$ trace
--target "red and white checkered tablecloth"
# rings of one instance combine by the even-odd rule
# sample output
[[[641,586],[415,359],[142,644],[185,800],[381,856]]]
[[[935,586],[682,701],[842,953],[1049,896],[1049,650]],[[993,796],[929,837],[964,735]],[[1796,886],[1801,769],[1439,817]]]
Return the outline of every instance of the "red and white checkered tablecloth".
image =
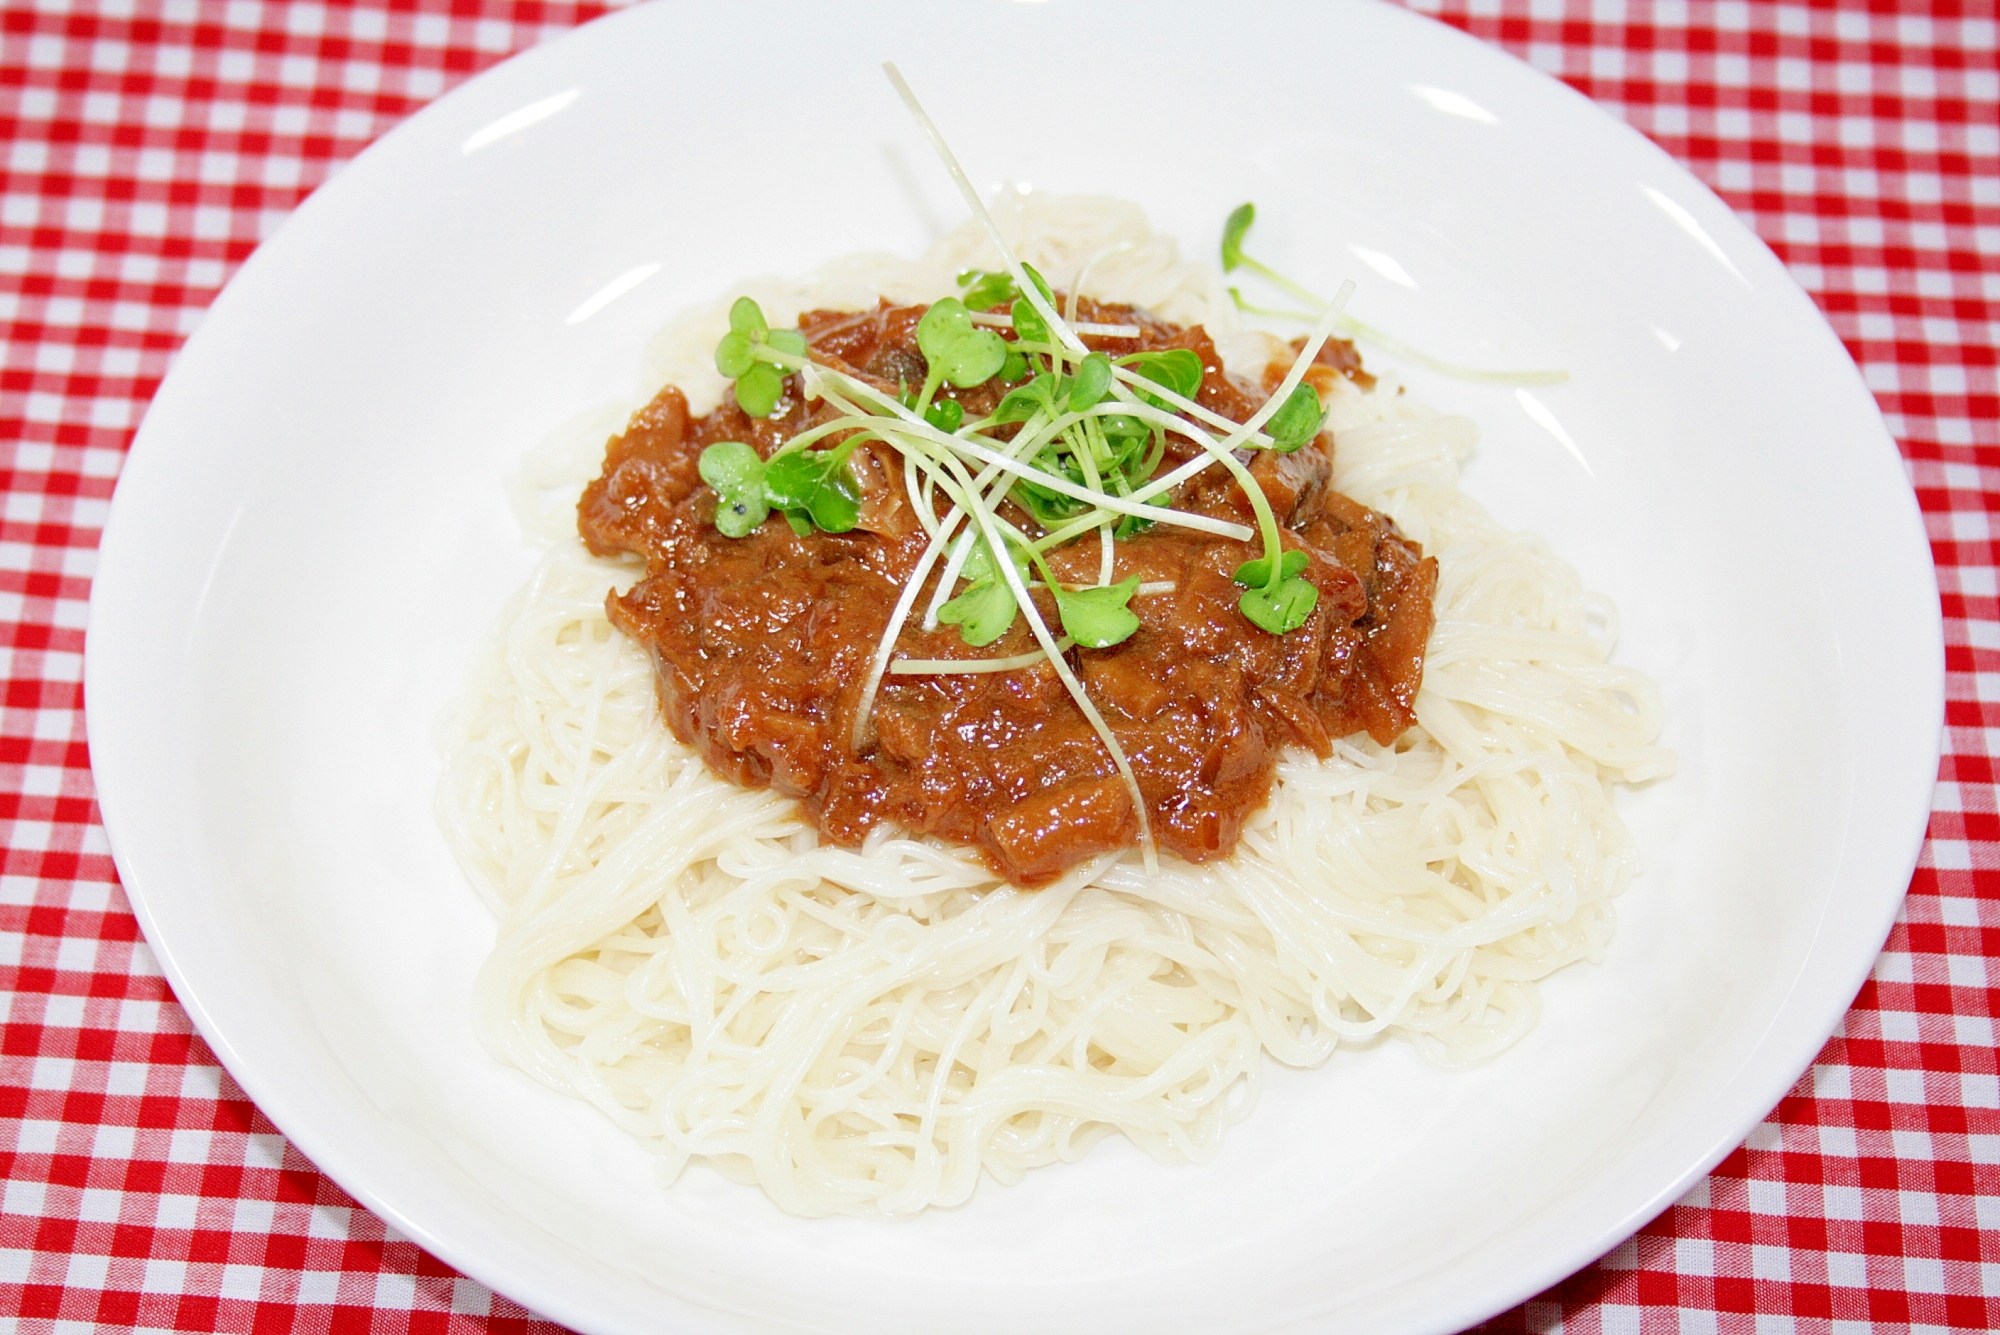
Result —
[[[287,1143],[223,1072],[167,989],[123,899],[94,804],[80,689],[83,629],[97,543],[124,452],[177,347],[237,265],[307,193],[389,126],[478,70],[595,15],[598,5],[467,0],[367,0],[353,5],[255,0],[11,0],[0,6],[0,481],[0,643],[6,695],[0,709],[0,1326],[32,1332],[108,1328],[247,1331],[556,1329],[429,1256],[367,1213]],[[1747,0],[1417,0],[1412,5],[1527,59],[1644,131],[1720,193],[1786,262],[1844,338],[1897,436],[1928,521],[1946,615],[1948,730],[1928,842],[1888,949],[1811,1072],[1706,1182],[1600,1262],[1490,1324],[1494,1331],[1795,1331],[2000,1328],[2000,1090],[1994,1028],[2000,958],[2000,602],[1995,517],[2000,505],[2000,47],[1992,0],[1781,4]]]

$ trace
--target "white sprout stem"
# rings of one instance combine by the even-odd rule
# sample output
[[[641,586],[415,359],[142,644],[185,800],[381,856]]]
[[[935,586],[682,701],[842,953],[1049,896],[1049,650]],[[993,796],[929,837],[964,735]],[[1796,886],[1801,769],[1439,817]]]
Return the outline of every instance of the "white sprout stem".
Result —
[[[822,398],[877,433],[934,483],[939,453],[961,452],[988,465],[980,478],[981,484],[997,468],[1092,504],[1092,510],[1031,544],[1039,551],[1058,546],[1095,528],[1102,532],[1110,514],[1130,514],[1245,542],[1258,535],[1256,529],[1166,507],[1150,507],[1143,503],[1218,462],[1224,462],[1251,499],[1262,529],[1261,489],[1222,444],[1184,419],[1137,400],[1097,405],[1081,414],[1069,413],[1018,434],[1006,454],[936,429],[901,404],[862,382],[812,362],[802,367],[808,393]],[[1188,437],[1200,446],[1203,454],[1121,499],[1072,484],[1012,457],[1013,453],[1050,439],[1086,417],[1121,412]],[[830,392],[824,381],[831,381],[895,414],[897,431],[883,431],[883,418],[869,415],[841,394]],[[1287,382],[1294,385],[1323,338],[1307,346]],[[1167,400],[1187,402],[1171,391],[1147,379],[1143,385]],[[905,430],[915,437],[918,448],[898,438]],[[935,607],[926,614],[925,628],[934,628]],[[962,569],[963,556],[953,563]],[[945,599],[934,595],[938,607]]]
[[[1278,388],[1247,421],[1239,425],[1204,409],[1163,386],[1114,364],[1114,377],[1128,385],[1142,386],[1147,392],[1184,409],[1197,411],[1229,426],[1232,433],[1219,442],[1181,419],[1137,400],[1128,390],[1121,397],[1120,409],[1127,414],[1184,435],[1201,446],[1205,454],[1136,489],[1126,500],[1142,502],[1171,489],[1220,461],[1234,473],[1262,520],[1267,506],[1260,489],[1235,459],[1232,451],[1256,440],[1269,441],[1258,430],[1298,385],[1339,318],[1341,309],[1354,290],[1354,283],[1346,281]],[[1038,543],[1040,550],[1056,547],[1102,525],[1102,514],[1092,511],[1045,535]]]
[[[1351,280],[1344,281],[1333,302],[1329,304],[1278,389],[1244,423],[1237,423],[1123,366],[1113,365],[1116,392],[1121,401],[1133,401],[1135,386],[1183,411],[1227,432],[1222,446],[1230,450],[1248,445],[1263,447],[1275,446],[1275,442],[1261,432],[1262,425],[1283,406],[1340,320],[1344,306],[1356,288]]]
[[[1084,436],[1083,450],[1079,454],[1072,448],[1072,455],[1081,461],[1087,486],[1093,491],[1108,492],[1096,468],[1095,457],[1097,445],[1102,438],[1101,431],[1094,428],[1091,419],[1087,417],[1079,424]],[[1099,525],[1100,547],[1100,585],[1109,585],[1114,564],[1113,545],[1113,525],[1108,515]]]
[[[842,417],[802,430],[787,440],[773,452],[771,458],[800,451],[824,438],[843,430],[867,431],[872,429],[865,420],[855,421]]]
[[[918,466],[913,456],[908,452],[899,451],[903,460],[905,486],[912,508],[923,527],[933,538],[937,537],[940,522],[930,503],[928,489],[920,485]],[[925,476],[922,481],[927,483],[929,477]]]
[[[916,568],[905,582],[873,657],[857,706],[850,740],[857,753],[867,744],[867,727],[885,674],[891,672],[894,650],[931,567],[950,542],[959,522],[969,513],[984,518],[987,509],[972,502],[986,499],[979,493],[1001,469],[991,463],[976,479],[965,478],[954,456],[947,451],[941,461],[913,448],[903,451],[906,463],[922,469],[928,481],[942,487],[955,507],[934,533]],[[1148,859],[1155,859],[1142,798],[1115,739],[1086,695],[1077,701],[1129,781],[1129,789],[1138,811]],[[835,407],[858,416],[856,405],[816,384],[820,397]],[[1055,656],[1058,673],[1074,696],[1081,691],[1080,683],[1073,682],[1059,653]],[[1004,545],[995,546],[996,564],[1004,566],[1012,583],[1013,566]],[[872,388],[814,366],[817,373],[839,379],[873,397]],[[961,543],[952,555],[961,569],[969,544]],[[956,572],[948,571],[940,578],[939,593],[948,590]],[[1007,533],[1024,546],[1028,540],[1009,524]],[[1027,604],[1031,624],[1039,624],[1039,614]],[[884,439],[900,449],[900,443],[885,434]],[[946,471],[959,474],[955,479],[942,476]],[[1066,641],[1061,648],[1066,651],[1074,642]]]
[[[1080,324],[1075,320],[1077,305],[1081,297],[1085,281],[1091,271],[1100,261],[1113,255],[1134,249],[1134,244],[1127,240],[1117,242],[1094,253],[1081,264],[1071,282],[1065,307],[1065,317],[1079,334],[1091,334],[1110,326]],[[1106,335],[1125,337],[1138,337],[1141,331],[1135,326],[1125,326],[1133,329],[1130,335]]]
[[[982,659],[931,659],[913,658],[894,660],[888,670],[893,675],[949,675],[1005,672],[1033,667],[1046,661],[1046,655],[1039,648],[1034,651],[1000,658]],[[1075,642],[1066,636],[1056,642],[1065,653]]]
[[[806,392],[822,399],[853,419],[870,423],[869,429],[908,459],[914,457],[925,472],[927,483],[939,484],[938,470],[946,461],[957,457],[954,451],[964,439],[938,430],[896,401],[890,399],[865,384],[823,367],[813,366]],[[838,390],[828,388],[827,380],[837,382],[841,388],[890,409],[897,415],[894,419],[870,414]],[[944,484],[955,505],[960,503],[949,484]]]
[[[1238,540],[1246,540],[1250,531],[1240,524],[1165,507],[1137,503],[1102,492],[1095,492],[1034,467],[959,438],[959,448],[965,455],[982,462],[997,462],[1010,473],[1039,485],[1107,511]]]
[[[1067,423],[1061,414],[1049,417],[1047,408],[1038,408],[1034,416],[1019,425],[1019,429],[1006,448],[1014,458],[1030,457],[1039,452],[1041,447],[1054,441]],[[989,418],[979,424],[979,429],[1000,424]]]
[[[1245,254],[1240,261],[1243,266],[1264,277],[1282,289],[1301,299],[1311,306],[1323,308],[1326,303],[1313,292]]]
[[[1134,339],[1141,337],[1144,331],[1137,325],[1095,323],[1070,321],[1070,327],[1081,336]],[[968,312],[972,324],[990,328],[1011,330],[1015,327],[1011,316],[979,312]]]
[[[1113,362],[1114,392],[1122,403],[1132,403],[1136,397],[1131,387],[1136,387],[1176,408],[1186,417],[1199,420],[1209,426],[1232,432],[1239,430],[1242,424],[1180,395],[1172,389]],[[1245,442],[1258,447],[1269,447],[1276,443],[1259,432],[1254,440]]]
[[[1079,417],[1074,429],[1080,429],[1084,437],[1081,449],[1077,449],[1074,441],[1069,442],[1071,457],[1080,464],[1084,477],[1084,488],[1094,494],[1103,494],[1107,491],[1096,466],[1094,442],[1091,438],[1086,419]]]
[[[850,400],[829,391],[824,381],[836,381],[856,397],[870,399],[895,418],[893,423],[876,416],[871,428],[893,446],[900,446],[905,436],[925,446],[927,457],[962,457],[997,466],[1018,477],[1104,510],[1239,540],[1247,540],[1252,531],[1233,522],[1159,506],[1152,506],[1089,490],[995,450],[975,438],[944,433],[896,401],[867,385],[815,364],[806,368],[809,392],[859,416],[864,416]]]
[[[969,527],[954,544],[921,622],[922,628],[927,631],[935,630],[939,624],[939,615],[957,582],[976,542],[976,535]]]
[[[1006,554],[993,515],[977,509],[972,516],[993,552],[1001,557],[995,562],[1028,623],[1031,632],[1064,685],[1108,751],[1132,801],[1138,821],[1142,853],[1149,875],[1157,871],[1158,859],[1145,802],[1134,773],[1116,737],[1070,667],[1029,592],[1021,574]]]
[[[942,485],[955,505],[960,503],[950,483],[943,480],[939,472],[942,461],[937,451],[921,447],[932,445],[931,441],[920,436],[914,445],[882,430],[887,423],[883,419],[866,415],[853,402],[831,391],[815,377],[808,380],[807,392],[824,400],[853,419],[870,422],[869,429],[925,474],[926,481],[934,485]],[[828,374],[822,368],[812,367],[808,371]],[[900,433],[901,423],[890,427]],[[943,456],[950,458],[948,450]]]
[[[1205,450],[1172,472],[1154,480],[1134,491],[1128,499],[1143,500],[1173,488],[1213,466],[1217,458]],[[1099,526],[1102,516],[1100,511],[1092,510],[1043,536],[1036,545],[1044,550],[1051,550],[1077,538]],[[1237,540],[1246,540],[1252,531],[1243,529],[1244,537]]]
[[[931,566],[949,541],[954,528],[967,511],[959,509],[949,514],[926,548],[911,576],[905,582],[884,632],[880,639],[858,702],[850,739],[853,751],[860,754],[867,741],[867,729],[884,674],[887,670],[903,627]]]
[[[954,547],[926,609],[922,625],[925,630],[935,630],[938,624],[938,614],[949,599],[976,540],[975,536],[969,528]],[[981,497],[990,508],[995,502],[995,494],[1002,494],[1012,483],[997,469],[990,466],[975,479],[975,486],[986,489]]]
[[[927,631],[936,629],[940,611],[949,598],[971,553],[975,537],[969,528],[955,545],[925,611],[922,626]],[[990,507],[1012,482],[997,468],[990,466],[975,478],[974,484],[980,491],[981,500]],[[1015,446],[1021,439],[1017,436]]]
[[[1042,295],[1037,284],[1030,279],[952,151],[893,62],[884,62],[884,72],[931,143],[973,213],[994,243],[1004,264],[1023,296],[1044,320],[1062,343],[1079,356],[1087,351],[1081,341]]]
[[[947,451],[942,460],[884,434],[882,438],[903,455],[906,467],[906,484],[916,505],[916,488],[910,484],[911,469],[921,471],[927,484],[942,488],[955,509],[931,530],[931,540],[912,575],[905,582],[877,648],[858,701],[850,739],[854,750],[859,753],[867,742],[867,730],[881,682],[910,611],[928,573],[964,515],[973,510],[970,494],[961,492],[952,477],[946,476],[954,459]],[[813,363],[801,368],[806,393],[817,396],[848,415],[859,418],[864,416],[854,404],[837,394],[828,392],[823,380],[831,377],[879,399],[868,386]],[[920,515],[926,507],[917,504]]]
[[[1262,406],[1230,437],[1223,442],[1225,448],[1233,448],[1242,443],[1241,439],[1257,432],[1267,420],[1281,408],[1292,392],[1301,382],[1305,373],[1332,332],[1355,288],[1353,280],[1345,280],[1283,380]]]
[[[1065,413],[1048,419],[1038,417],[1030,420],[1012,442],[1015,447],[1032,437],[1035,448],[1058,437],[1071,426],[1086,418],[1119,415],[1135,416],[1151,424],[1186,435],[1198,441],[1206,439],[1200,431],[1184,421],[1149,405],[1136,402],[1132,404],[1103,403],[1082,411]],[[1213,463],[1213,457],[1205,455],[1178,470],[1165,485],[1154,485],[1143,489],[1143,498],[1149,499]],[[1065,540],[1076,537],[1099,525],[1105,513],[1095,508],[1099,496],[1093,495],[1091,499],[1094,509],[1064,528]],[[1244,540],[1252,533],[1248,528],[1231,524],[1231,532],[1219,534]],[[1135,492],[1121,499],[1128,501],[1142,499],[1142,492]],[[1018,457],[1034,450],[1016,447],[1012,452]],[[1057,544],[1044,540],[1036,544],[1041,550]],[[1036,478],[1049,477],[1037,469]]]
[[[1279,568],[1276,559],[1282,545],[1276,518],[1262,489],[1246,467],[1225,444],[1215,442],[1203,432],[1194,436],[1215,462],[1222,464],[1232,475],[1250,502],[1263,538],[1267,556],[1272,557],[1274,570]]]
[[[1113,406],[1099,405],[1087,411],[1093,414],[1122,413],[1185,436],[1201,447],[1202,452],[1172,471],[1141,486],[1124,499],[1142,502],[1174,488],[1226,458],[1232,465],[1236,461],[1216,440],[1183,419],[1141,402]],[[1036,542],[1038,549],[1045,550],[1060,546],[1099,526],[1103,517],[1103,511],[1093,510],[1050,532]],[[1231,536],[1240,541],[1248,541],[1256,531],[1239,525]]]
[[[996,558],[994,562],[1046,658],[1110,755],[1133,804],[1138,821],[1142,856],[1149,874],[1157,871],[1158,858],[1144,797],[1122,746],[1070,667],[1006,549],[995,514],[973,503],[976,488],[961,459],[948,448],[938,461],[952,476],[951,482],[939,480],[962,513],[968,513]],[[890,654],[926,573],[943,546],[942,540],[932,540],[916,574],[906,582],[882,641]],[[866,743],[865,728],[889,660],[878,646],[878,666],[873,666],[859,704],[853,736],[857,752]],[[918,420],[917,425],[949,442],[964,443],[962,439],[946,436]],[[878,401],[884,397],[858,382],[847,382]],[[910,417],[898,402],[893,404],[900,417]],[[826,394],[828,401],[840,406],[841,400]],[[922,432],[918,440],[931,444]]]

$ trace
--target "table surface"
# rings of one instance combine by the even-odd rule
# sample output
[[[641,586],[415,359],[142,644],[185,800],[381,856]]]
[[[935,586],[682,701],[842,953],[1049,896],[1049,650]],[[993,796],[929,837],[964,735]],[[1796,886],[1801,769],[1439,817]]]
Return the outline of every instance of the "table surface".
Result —
[[[23,1330],[557,1330],[428,1255],[371,1216],[292,1147],[221,1069],[165,985],[122,895],[93,799],[80,686],[86,604],[107,504],[133,431],[179,346],[231,273],[307,193],[387,128],[471,74],[596,15],[600,6],[436,0],[350,5],[222,0],[18,0],[0,7],[0,479],[0,656],[0,859],[0,1322]],[[1993,1029],[2000,941],[2000,826],[1993,767],[2000,744],[2000,609],[1994,515],[2000,508],[2000,70],[1992,2],[1866,5],[1543,0],[1419,0],[1415,5],[1565,80],[1651,137],[1719,193],[1785,262],[1847,344],[1901,446],[1936,556],[1947,644],[1947,730],[1929,835],[1902,914],[1871,977],[1808,1075],[1712,1176],[1606,1258],[1490,1324],[1503,1331],[1986,1329],[2000,1326],[2000,1107]]]

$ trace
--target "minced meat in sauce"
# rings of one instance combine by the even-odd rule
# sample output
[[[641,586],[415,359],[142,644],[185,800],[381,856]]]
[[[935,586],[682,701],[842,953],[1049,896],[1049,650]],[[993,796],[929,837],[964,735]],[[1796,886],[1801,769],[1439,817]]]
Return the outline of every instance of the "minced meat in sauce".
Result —
[[[607,604],[612,621],[652,653],[665,717],[674,733],[730,780],[796,795],[825,837],[851,847],[882,823],[978,848],[994,871],[1020,886],[1044,885],[1081,861],[1137,842],[1139,822],[1109,753],[1048,663],[1000,673],[885,676],[857,751],[855,711],[894,604],[930,540],[909,506],[900,460],[879,442],[851,456],[863,503],[853,532],[796,534],[776,512],[747,538],[728,539],[713,527],[716,498],[696,473],[701,450],[718,440],[746,441],[763,457],[828,413],[801,398],[795,377],[772,419],[749,419],[733,401],[694,419],[679,388],[667,387],[609,443],[604,470],[579,503],[580,531],[591,552],[643,557],[645,576]],[[1436,566],[1385,517],[1331,490],[1332,439],[1325,435],[1291,455],[1257,452],[1251,469],[1282,523],[1284,546],[1306,551],[1318,606],[1299,630],[1274,636],[1244,618],[1232,573],[1261,547],[1165,526],[1117,542],[1115,575],[1173,587],[1132,599],[1141,629],[1110,649],[1070,649],[1069,659],[1132,764],[1158,846],[1196,863],[1230,854],[1246,817],[1267,799],[1282,747],[1328,754],[1332,741],[1361,730],[1386,745],[1410,726],[1433,614]],[[914,331],[925,308],[882,305],[863,314],[810,312],[799,322],[816,360],[893,390],[926,374]],[[1135,309],[1081,302],[1080,320],[1140,326],[1139,338],[1085,338],[1113,357],[1141,349],[1191,348],[1204,363],[1200,404],[1239,422],[1259,408],[1284,368],[1259,387],[1227,374],[1203,328],[1179,328]],[[1021,654],[1036,647],[1023,617],[996,643],[973,650],[952,627],[920,628],[928,587],[898,642],[897,657],[966,659]],[[1254,525],[1250,503],[1223,468],[1211,467],[1172,495],[1173,506]],[[1050,554],[1051,567],[1067,584],[1097,582],[1100,542],[1088,538]],[[1330,341],[1309,374],[1323,389],[1335,374],[1370,383],[1350,345]],[[996,379],[958,396],[968,419],[990,413],[1004,389]],[[1190,456],[1193,444],[1171,436],[1163,472]],[[1035,592],[1043,620],[1059,625],[1052,598]],[[1008,505],[1008,517],[1032,534],[1033,521]]]

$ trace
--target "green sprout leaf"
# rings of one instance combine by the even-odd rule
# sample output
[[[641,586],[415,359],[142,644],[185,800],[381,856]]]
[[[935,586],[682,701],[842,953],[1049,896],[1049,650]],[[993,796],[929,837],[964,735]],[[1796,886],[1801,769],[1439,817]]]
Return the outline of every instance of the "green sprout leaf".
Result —
[[[722,441],[711,445],[704,450],[698,462],[698,472],[703,481],[719,493],[761,487],[765,465],[752,447],[737,441]]]
[[[1056,414],[1055,404],[1062,378],[1054,373],[1046,372],[1008,392],[994,411],[993,420],[1000,425],[1028,421],[1039,413]]]
[[[964,289],[961,299],[970,310],[984,312],[995,306],[1011,302],[1019,296],[1019,290],[1008,273],[968,269],[957,276],[958,285]]]
[[[1225,222],[1221,243],[1222,268],[1225,273],[1233,271],[1243,263],[1242,240],[1255,220],[1256,212],[1254,204],[1246,202],[1233,211]]]
[[[1139,419],[1125,414],[1110,414],[1097,419],[1100,428],[1109,442],[1122,452],[1147,442],[1152,437],[1153,427]]]
[[[1316,605],[1318,589],[1302,577],[1281,580],[1275,588],[1253,588],[1243,594],[1238,605],[1246,618],[1268,632],[1281,635],[1296,629],[1305,623]]]
[[[1235,582],[1251,586],[1239,601],[1240,610],[1252,623],[1273,634],[1286,634],[1304,624],[1318,602],[1318,589],[1302,576],[1311,559],[1304,550],[1292,549],[1282,553],[1274,579],[1271,560],[1267,557],[1245,563],[1235,572]]]
[[[1011,626],[1018,612],[1018,605],[1011,588],[1001,576],[985,542],[980,540],[973,548],[963,567],[963,576],[968,582],[967,589],[941,606],[938,612],[938,621],[959,627],[962,641],[972,647],[984,647],[999,639]],[[1019,555],[1009,550],[1009,557],[1025,579],[1026,569]]]
[[[1024,296],[1016,299],[1010,308],[1016,334],[1020,339],[1051,345],[1054,341],[1051,329],[1030,301]],[[1049,285],[1033,267],[1024,263],[1023,268],[1048,305],[1053,309],[1054,297]]]
[[[1316,437],[1326,415],[1316,391],[1309,385],[1302,383],[1297,385],[1281,407],[1266,423],[1264,429],[1271,437],[1277,450],[1282,453],[1289,453],[1297,450]]]
[[[749,334],[733,330],[716,345],[715,364],[719,373],[730,379],[740,377],[756,364],[754,344]]]
[[[769,417],[783,396],[785,371],[773,363],[772,354],[788,359],[805,359],[808,342],[799,330],[771,330],[759,304],[745,295],[733,304],[729,313],[730,331],[717,344],[714,361],[719,373],[736,381],[736,400],[744,412],[753,417]]]
[[[1081,486],[1091,485],[1091,475],[1079,459],[1087,451],[1099,485],[1109,485],[1124,495],[1153,471],[1164,442],[1151,426],[1125,413],[1092,418],[1090,427],[1073,426],[1045,445],[1031,460],[1036,470]],[[1111,363],[1103,354],[1093,353],[1084,357],[1074,378],[1048,371],[1008,392],[989,419],[996,424],[1023,423],[1087,409],[1104,402],[1112,383]],[[1025,478],[1013,485],[1008,495],[1045,528],[1051,528],[1086,509],[1086,503]]]
[[[1127,495],[1150,477],[1164,453],[1164,434],[1139,419],[1121,414],[1113,414],[1096,419],[1111,455],[1100,465],[1100,473],[1115,492]]]
[[[733,304],[728,318],[732,332],[739,333],[753,341],[761,341],[769,331],[769,326],[757,302],[748,296],[742,296]]]
[[[1303,624],[1316,606],[1319,590],[1302,576],[1311,559],[1305,551],[1292,548],[1281,555],[1275,577],[1268,557],[1244,563],[1234,574],[1235,583],[1252,586],[1240,599],[1239,606],[1246,618],[1272,634],[1286,634]]]
[[[764,490],[765,465],[750,446],[736,441],[722,441],[707,447],[699,458],[698,470],[703,481],[717,493],[718,503],[715,519],[716,528],[727,537],[740,538],[755,530],[767,517],[769,509]]]
[[[799,524],[804,520],[828,533],[844,533],[854,528],[859,516],[859,496],[855,481],[845,462],[845,451],[802,450],[777,457],[764,467],[763,490],[769,506],[784,512],[796,532],[804,533]]]
[[[735,395],[742,410],[753,418],[762,418],[770,416],[783,396],[785,377],[776,367],[767,362],[757,361],[736,377]]]
[[[1050,328],[1024,296],[1015,300],[1010,311],[1016,335],[1024,341],[1046,344],[1053,344]]]
[[[964,416],[963,407],[958,401],[946,398],[934,401],[924,413],[925,420],[938,429],[948,434],[956,432],[962,423]]]
[[[939,374],[956,388],[971,388],[991,378],[1003,368],[1008,351],[1005,341],[994,331],[973,326],[966,304],[955,298],[945,298],[933,304],[918,323],[917,341],[934,377]]]
[[[1199,355],[1189,349],[1177,348],[1132,354],[1118,359],[1120,365],[1129,367],[1146,378],[1170,390],[1183,398],[1191,400],[1199,393],[1203,377],[1203,368]],[[1156,407],[1168,408],[1164,402],[1153,400]]]
[[[969,584],[992,582],[997,576],[998,567],[993,560],[991,549],[982,537],[973,537],[973,544],[961,566],[961,578]],[[1017,568],[1026,571],[1018,556],[1010,552],[1014,558]]]
[[[1234,574],[1234,582],[1247,587],[1269,586],[1272,582],[1269,558],[1260,558],[1242,564]],[[1310,558],[1305,550],[1293,549],[1283,552],[1280,563],[1280,580],[1296,578],[1307,568]]]
[[[1027,374],[1028,369],[1026,359],[1022,354],[1010,346],[1000,373],[1000,379],[1007,384],[1021,381]]]
[[[1068,406],[1071,412],[1082,412],[1102,401],[1109,392],[1112,381],[1112,373],[1110,359],[1103,353],[1093,352],[1084,357],[1070,388]]]
[[[1009,498],[1022,507],[1045,529],[1051,529],[1082,512],[1085,507],[1084,503],[1068,495],[1023,480],[1015,483],[1009,493]]]
[[[1074,497],[1035,483],[1024,478],[1013,485],[1009,492],[1010,498],[1024,509],[1044,528],[1051,528],[1083,511],[1086,503]],[[1032,462],[1038,472],[1079,484],[1083,483],[1083,474],[1073,457],[1066,456],[1059,442],[1051,442],[1038,452]]]
[[[1070,591],[1055,587],[1056,601],[1065,632],[1080,645],[1092,648],[1104,648],[1122,642],[1139,628],[1139,618],[1126,607],[1141,582],[1136,575],[1117,584]]]
[[[1001,581],[977,584],[943,604],[937,613],[940,623],[957,626],[963,642],[971,647],[984,647],[999,639],[1011,626],[1019,609],[1011,589]]]
[[[1247,254],[1242,245],[1255,216],[1255,207],[1247,202],[1234,211],[1225,222],[1221,245],[1222,266],[1226,273],[1241,267],[1255,273],[1303,304],[1303,308],[1286,309],[1252,304],[1236,286],[1226,288],[1236,308],[1247,313],[1315,324],[1328,306],[1325,300],[1299,283]],[[1438,358],[1343,313],[1336,326],[1345,336],[1364,339],[1394,356],[1403,358],[1455,379],[1484,384],[1515,385],[1563,383],[1569,374],[1560,370],[1486,370],[1458,365]]]

